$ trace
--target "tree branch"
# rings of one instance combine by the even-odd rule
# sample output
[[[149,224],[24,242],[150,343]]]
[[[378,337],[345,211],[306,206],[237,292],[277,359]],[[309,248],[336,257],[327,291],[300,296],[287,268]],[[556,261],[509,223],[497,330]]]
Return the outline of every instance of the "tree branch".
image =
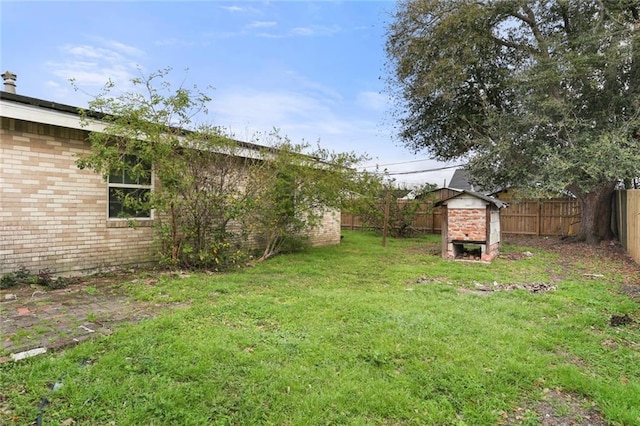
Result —
[[[523,7],[529,19],[525,20],[529,25],[535,38],[538,43],[539,49],[541,54],[547,59],[549,59],[549,53],[547,47],[546,39],[541,32],[537,24],[535,15],[533,11],[526,3]]]
[[[540,51],[534,47],[530,45],[526,44],[520,44],[505,40],[495,36],[496,35],[490,35],[495,42],[504,47],[512,48],[516,50],[525,51],[532,53],[540,53]]]

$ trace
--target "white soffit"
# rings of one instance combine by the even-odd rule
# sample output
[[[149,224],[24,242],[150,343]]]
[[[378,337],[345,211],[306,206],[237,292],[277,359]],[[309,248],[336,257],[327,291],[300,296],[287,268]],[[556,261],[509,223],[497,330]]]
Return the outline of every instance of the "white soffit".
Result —
[[[67,128],[99,132],[104,130],[106,126],[97,120],[89,119],[84,127],[78,115],[61,112],[32,105],[13,102],[5,99],[0,99],[0,116],[10,118],[38,123],[47,124]]]
[[[0,98],[0,116],[15,119],[67,128],[97,132],[103,132],[107,126],[105,123],[95,119],[89,119],[83,124],[78,115],[27,104],[18,103]],[[261,152],[256,144],[256,149],[252,149],[245,147],[240,147],[229,150],[220,147],[217,152],[225,154],[254,159],[264,159],[265,152]],[[179,137],[184,146],[190,145],[184,138]]]

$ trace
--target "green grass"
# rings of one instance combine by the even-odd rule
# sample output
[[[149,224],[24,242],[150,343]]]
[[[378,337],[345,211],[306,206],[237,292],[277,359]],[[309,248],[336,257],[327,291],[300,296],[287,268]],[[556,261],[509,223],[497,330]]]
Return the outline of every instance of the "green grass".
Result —
[[[498,259],[490,264],[445,261],[433,254],[440,238],[431,236],[406,240],[389,240],[386,249],[373,234],[346,232],[342,245],[310,250],[301,254],[281,256],[231,274],[192,274],[187,278],[160,277],[154,285],[128,284],[132,297],[157,303],[181,302],[179,306],[138,324],[119,327],[113,335],[60,352],[0,366],[0,415],[19,424],[30,424],[36,418],[41,397],[50,400],[43,413],[49,425],[73,419],[80,424],[148,424],[161,425],[248,424],[299,425],[322,424],[432,424],[497,425],[503,414],[541,399],[545,390],[556,388],[591,400],[611,424],[640,425],[640,331],[637,324],[612,329],[607,322],[612,314],[628,313],[638,321],[638,305],[617,292],[621,279],[614,264],[598,263],[603,280],[586,279],[583,274],[588,261],[575,270],[558,255],[506,244],[504,252],[533,251],[534,257],[516,261]],[[458,291],[478,284],[548,282],[554,277],[558,290],[536,295],[522,290],[496,292],[483,296]],[[65,386],[54,392],[49,389],[61,376]]]

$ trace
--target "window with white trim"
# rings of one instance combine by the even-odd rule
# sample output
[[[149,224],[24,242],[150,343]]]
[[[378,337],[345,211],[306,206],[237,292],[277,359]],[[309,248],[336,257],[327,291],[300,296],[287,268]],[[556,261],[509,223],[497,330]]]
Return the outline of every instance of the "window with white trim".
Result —
[[[131,155],[127,155],[124,159],[125,167],[110,174],[108,180],[108,215],[109,219],[129,218],[151,218],[151,210],[148,203],[152,187],[152,177],[151,166],[141,161],[138,157]]]

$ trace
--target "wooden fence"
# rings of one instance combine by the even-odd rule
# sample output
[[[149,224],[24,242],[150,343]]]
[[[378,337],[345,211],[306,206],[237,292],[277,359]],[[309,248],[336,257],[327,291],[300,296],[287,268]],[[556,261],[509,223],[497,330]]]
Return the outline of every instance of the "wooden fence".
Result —
[[[432,208],[432,203],[420,203],[419,209],[415,212],[414,220],[411,225],[414,230],[419,233],[441,233],[442,216],[440,208]],[[348,214],[343,212],[341,215],[341,225],[342,229],[355,230],[361,230],[372,229],[370,224],[363,223],[361,216]],[[404,204],[413,202],[406,200],[397,200],[398,206],[398,210],[402,210]],[[383,203],[380,203],[380,210],[384,209]]]
[[[501,210],[501,233],[506,234],[512,234],[546,236],[565,236],[574,235],[579,231],[580,221],[580,206],[578,200],[566,199],[551,199],[535,201],[511,202],[508,208]],[[614,220],[616,233],[622,245],[636,262],[640,263],[640,189],[616,191],[614,207]],[[440,208],[431,208],[432,204],[424,202],[421,206],[411,226],[419,233],[440,233],[442,217]],[[342,229],[362,230],[367,228],[360,217],[342,213]],[[398,203],[405,203],[408,201],[398,200]]]
[[[640,188],[633,190],[628,190],[616,191],[615,215],[615,219],[620,241],[622,245],[636,262],[640,263]]]
[[[547,200],[531,200],[515,203],[510,203],[508,208],[501,210],[501,233],[506,234],[511,234],[545,236],[562,236],[575,235],[579,230],[581,213],[579,201],[571,199],[551,199]]]
[[[579,230],[580,212],[579,201],[567,199],[550,199],[552,200],[528,201],[517,203],[510,203],[509,208],[501,210],[501,233],[506,234],[517,234],[547,236],[555,236],[573,235]],[[416,232],[425,233],[441,233],[442,216],[440,208],[431,208],[432,203],[421,203],[420,208],[416,214],[412,226]],[[360,217],[342,213],[342,229],[361,230],[367,227]],[[399,204],[409,202],[404,200],[398,200]]]

